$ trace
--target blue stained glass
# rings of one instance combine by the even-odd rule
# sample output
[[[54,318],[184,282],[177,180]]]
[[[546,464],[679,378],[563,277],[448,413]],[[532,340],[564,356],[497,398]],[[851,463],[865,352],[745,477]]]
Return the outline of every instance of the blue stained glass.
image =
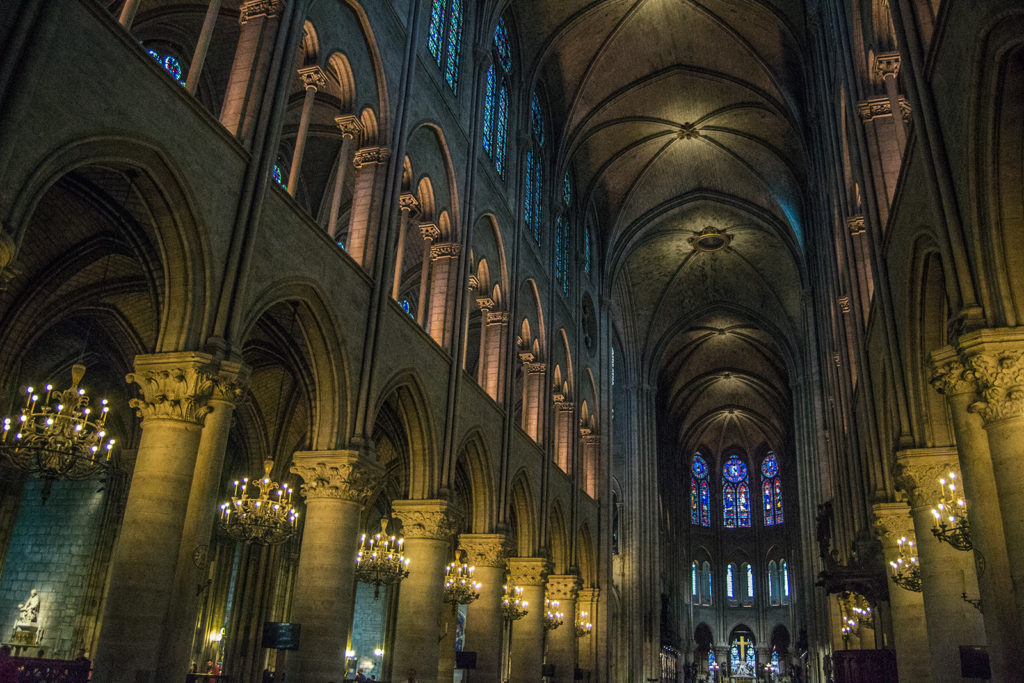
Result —
[[[699,500],[697,482],[693,479],[691,479],[690,492],[691,524],[696,525],[700,524],[699,507]]]
[[[459,54],[461,46],[462,18],[463,11],[462,0],[452,0],[447,45],[447,61],[445,71],[445,78],[453,92],[457,92],[457,82],[459,62]]]
[[[699,479],[703,479],[707,478],[709,470],[705,459],[700,455],[695,455],[693,459],[692,468],[692,472],[693,476]]]
[[[782,485],[779,474],[780,470],[776,456],[773,452],[769,452],[762,463],[761,472],[763,479],[762,487],[765,525],[770,526],[781,524],[783,520]]]
[[[533,168],[534,164],[533,149],[527,152],[525,179],[524,200],[523,204],[524,220],[526,227],[532,230],[532,220],[533,213],[532,209],[533,195],[532,185],[534,173]]]
[[[272,177],[275,182],[281,187],[286,190],[288,190],[284,180],[282,170],[279,164],[275,163],[272,169]]]
[[[762,476],[767,479],[773,478],[777,476],[779,472],[778,464],[774,453],[769,452],[762,463]]]
[[[156,51],[152,49],[148,49],[147,54],[154,58],[175,81],[181,85],[185,85],[183,78],[183,69],[178,59],[171,55],[166,55],[162,56]]]
[[[765,481],[762,486],[763,490],[763,500],[765,520],[765,526],[773,526],[775,522],[773,500],[772,485],[770,481]]]
[[[694,561],[691,566],[691,594],[694,599],[698,596],[698,580],[697,563]]]
[[[534,193],[534,209],[533,216],[534,224],[533,228],[534,234],[534,238],[537,244],[541,244],[542,236],[541,222],[542,220],[543,173],[541,156],[538,154],[536,158],[534,167],[535,175],[533,187]]]
[[[428,46],[429,50],[434,57],[438,66],[442,64],[442,41],[446,0],[433,0],[429,25]]]
[[[788,568],[788,564],[784,559],[781,564],[782,572],[783,598],[788,605],[788,600],[790,596],[790,590]]]
[[[742,527],[751,527],[750,502],[749,488],[746,483],[740,483],[737,488],[737,526]]]
[[[735,599],[734,580],[734,565],[730,563],[727,567],[726,588],[727,598],[731,599]]]
[[[749,668],[749,670],[753,672],[756,671],[756,655],[755,648],[751,645],[746,648],[746,662]]]
[[[411,316],[412,316],[411,306],[410,302],[406,297],[400,301],[400,305],[405,312]]]
[[[563,220],[561,216],[556,219],[555,234],[555,264],[556,278],[561,282],[562,268],[562,253],[563,229],[562,231]]]
[[[713,649],[709,649],[708,656],[708,662],[709,670],[716,662],[714,651]]]
[[[723,477],[728,481],[734,483],[738,483],[747,479],[748,474],[746,464],[735,455],[732,455],[727,461],[723,468]]]
[[[775,518],[776,524],[783,524],[783,511],[782,488],[781,480],[776,479],[774,484],[775,502]]]
[[[777,675],[781,674],[780,661],[778,652],[773,650],[771,657],[770,664],[772,672]]]
[[[486,76],[486,86],[484,108],[483,139],[482,144],[484,149],[487,154],[493,157],[494,115],[496,83],[496,79],[494,66],[492,64],[488,69]]]
[[[503,176],[505,164],[505,150],[506,146],[509,100],[508,90],[506,86],[502,84],[498,94],[495,140],[494,160],[498,173]]]
[[[532,96],[531,103],[531,109],[533,121],[533,132],[538,144],[544,145],[544,119],[542,110],[537,92],[535,91]]]
[[[730,660],[732,663],[732,670],[734,674],[738,671],[741,660],[740,661],[740,656],[739,645],[734,643],[730,649]]]
[[[747,593],[747,597],[753,600],[754,594],[754,581],[753,574],[752,565],[748,564],[746,566]]]
[[[709,484],[707,480],[703,480],[700,484],[701,519],[701,525],[709,528],[711,524],[710,515],[710,497]]]
[[[591,255],[590,234],[590,230],[587,228],[584,232],[584,271],[589,274],[591,271]]]
[[[731,528],[736,527],[736,493],[735,486],[730,484],[723,485],[723,518],[724,526]]]
[[[563,179],[563,203],[567,206],[569,206],[571,202],[571,183],[569,175],[567,171]]]
[[[508,74],[511,70],[511,46],[508,31],[503,17],[499,17],[494,34],[494,41],[495,47],[501,67]]]

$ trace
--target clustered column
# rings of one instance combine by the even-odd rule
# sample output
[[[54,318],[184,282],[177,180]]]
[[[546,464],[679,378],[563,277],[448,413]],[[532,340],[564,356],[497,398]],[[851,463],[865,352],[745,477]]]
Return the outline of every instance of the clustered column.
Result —
[[[386,147],[364,147],[355,153],[353,163],[356,171],[353,194],[347,252],[367,270],[372,264],[377,235],[374,204],[375,190],[378,179],[390,156],[390,150]]]
[[[571,460],[572,446],[571,441],[574,435],[573,423],[574,403],[566,399],[564,395],[559,393],[554,396],[554,407],[556,412],[555,435],[555,462],[566,473],[572,474]]]
[[[504,391],[505,376],[506,340],[510,316],[506,310],[488,311],[486,315],[487,345],[485,352],[486,361],[485,366],[486,374],[483,380],[483,385],[487,393],[496,401],[500,401]]]
[[[429,298],[429,312],[426,329],[433,339],[444,348],[448,348],[451,341],[453,326],[452,316],[454,312],[454,306],[452,282],[458,258],[461,252],[461,244],[457,242],[437,243],[430,247],[431,271],[431,282]]]
[[[573,574],[553,575],[548,577],[546,594],[548,599],[559,602],[558,611],[564,614],[564,624],[548,632],[547,662],[554,664],[554,683],[573,683],[576,666],[576,641],[575,624],[577,611],[576,601],[580,583],[579,577]]]
[[[523,590],[522,598],[528,602],[528,613],[519,620],[512,623],[511,647],[508,655],[511,661],[510,672],[510,683],[536,683],[540,676],[543,659],[544,633],[543,623],[545,590],[544,583],[549,570],[549,563],[545,558],[531,557],[518,557],[508,560],[512,584],[520,586]]]
[[[503,534],[460,534],[459,539],[460,547],[466,552],[468,564],[475,567],[475,577],[481,584],[480,597],[468,606],[465,650],[476,652],[476,668],[472,675],[483,681],[500,681],[503,618],[502,599],[507,551],[507,540]]]
[[[596,637],[592,632],[577,639],[577,659],[579,668],[588,671],[594,672],[597,666],[595,642]],[[592,623],[596,623],[595,616],[597,612],[600,590],[596,588],[584,588],[579,591],[577,602],[577,607],[579,615],[587,614],[586,620]]]
[[[239,22],[241,27],[227,86],[220,119],[225,128],[246,144],[252,139],[259,110],[267,84],[270,64],[281,13],[284,6],[283,0],[245,0],[239,6]]]

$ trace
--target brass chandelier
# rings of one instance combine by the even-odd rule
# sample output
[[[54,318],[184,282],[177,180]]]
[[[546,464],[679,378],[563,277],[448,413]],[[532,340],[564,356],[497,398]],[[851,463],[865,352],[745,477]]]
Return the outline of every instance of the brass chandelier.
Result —
[[[905,537],[901,537],[898,542],[899,556],[896,561],[891,561],[891,576],[894,583],[900,587],[913,592],[922,592],[922,586],[921,571],[918,558],[915,552],[915,543]]]
[[[934,518],[932,532],[940,541],[946,542],[955,548],[962,551],[968,551],[973,549],[965,500],[957,490],[956,477],[955,472],[950,472],[947,477],[939,479],[941,490],[939,501],[931,511]]]
[[[364,533],[360,539],[360,547],[356,555],[356,565],[355,576],[358,581],[374,585],[374,600],[378,599],[381,586],[397,584],[408,576],[409,559],[404,557],[404,539],[388,535],[386,530],[388,519],[381,519],[381,532],[369,538]]]
[[[589,613],[585,611],[581,611],[575,623],[575,628],[577,637],[584,637],[589,636],[593,629],[593,625],[589,620]]]
[[[523,589],[508,582],[503,586],[502,605],[503,618],[507,622],[517,621],[527,615],[529,605],[527,601],[522,599]]]
[[[234,482],[234,492],[230,501],[220,504],[221,515],[220,523],[223,530],[236,541],[264,545],[275,545],[285,542],[297,532],[298,513],[291,504],[293,489],[271,480],[270,475],[274,462],[269,459],[264,461],[264,477],[250,481],[247,477]]]
[[[108,400],[100,399],[99,409],[93,409],[88,395],[79,385],[86,369],[84,365],[76,364],[72,368],[72,384],[67,390],[56,390],[50,383],[44,387],[45,395],[42,399],[32,386],[27,387],[25,405],[18,416],[3,418],[0,449],[10,464],[20,471],[43,478],[49,482],[60,479],[76,480],[87,479],[112,467],[111,454],[116,441],[108,436],[105,425],[109,411]]]
[[[460,604],[468,604],[480,598],[480,590],[483,585],[471,577],[476,567],[457,561],[447,565],[443,589],[445,602],[450,603],[454,609]]]
[[[548,630],[552,630],[556,629],[564,623],[564,613],[559,611],[560,603],[556,600],[545,599],[544,629]]]

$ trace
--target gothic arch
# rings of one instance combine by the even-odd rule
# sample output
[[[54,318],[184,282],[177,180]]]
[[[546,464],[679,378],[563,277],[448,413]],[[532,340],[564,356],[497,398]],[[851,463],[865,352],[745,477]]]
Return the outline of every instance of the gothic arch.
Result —
[[[401,422],[409,453],[409,477],[408,494],[410,499],[430,499],[437,495],[439,484],[440,468],[436,448],[434,420],[422,383],[415,369],[406,369],[395,374],[382,388],[375,403],[374,415],[378,415],[386,402],[392,403]]]
[[[468,526],[471,533],[489,533],[495,528],[497,514],[495,509],[497,497],[495,491],[494,478],[489,455],[482,433],[479,429],[473,429],[466,436],[458,451],[456,468],[460,465],[464,466],[469,479],[472,496],[470,502],[472,523]]]
[[[533,556],[537,548],[537,534],[538,524],[537,505],[530,482],[530,478],[525,469],[520,469],[511,481],[509,501],[512,541],[513,552],[518,556],[526,557]]]

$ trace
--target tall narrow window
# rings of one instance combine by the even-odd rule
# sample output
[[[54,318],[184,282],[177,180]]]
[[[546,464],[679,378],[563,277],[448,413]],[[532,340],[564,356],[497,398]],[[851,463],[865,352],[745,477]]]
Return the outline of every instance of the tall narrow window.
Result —
[[[432,0],[432,4],[428,32],[428,48],[439,67],[442,63],[442,54],[444,27],[444,20],[447,0]]]
[[[780,660],[779,653],[775,650],[773,650],[771,655],[770,662],[770,667],[772,672],[777,675],[781,675]]]
[[[148,49],[147,53],[158,62],[171,77],[179,84],[183,86],[185,85],[183,69],[178,59],[169,54],[162,55],[153,49]]]
[[[726,528],[751,527],[750,509],[749,476],[747,466],[735,453],[728,458],[722,469],[723,489],[723,523]]]
[[[584,239],[583,251],[584,257],[584,270],[588,275],[591,271],[592,266],[591,245],[591,237],[589,225],[584,231],[583,239]]]
[[[504,176],[509,104],[509,92],[507,86],[503,83],[499,89],[498,95],[497,112],[495,123],[495,129],[494,162],[499,175]]]
[[[459,57],[461,47],[462,21],[463,10],[462,5],[462,0],[451,0],[451,6],[447,46],[447,58],[445,70],[445,79],[453,92],[457,92],[458,79]]]
[[[482,144],[485,151],[488,155],[493,157],[494,143],[494,119],[496,95],[496,82],[495,67],[493,64],[487,69],[485,92],[484,113],[483,136]]]
[[[697,603],[699,594],[698,566],[696,561],[693,561],[691,567],[691,595],[693,603]]]
[[[485,95],[483,110],[483,123],[482,146],[486,154],[492,159],[499,174],[504,176],[509,107],[509,79],[512,67],[512,54],[508,28],[502,16],[499,20],[494,32],[491,55],[492,62],[486,72]],[[461,6],[462,0],[457,0]]]
[[[544,117],[539,97],[536,90],[531,97],[532,139],[531,148],[527,155],[526,174],[524,185],[524,217],[527,228],[532,235],[536,244],[542,244],[543,169]]]
[[[705,459],[699,453],[694,455],[691,470],[691,481],[690,485],[691,501],[691,524],[706,527],[710,526],[710,514],[709,469]]]
[[[733,563],[727,564],[726,579],[726,597],[730,604],[732,604],[736,601],[735,580],[736,567]]]
[[[464,0],[432,0],[428,28],[427,47],[438,67],[442,67],[446,81],[453,92],[457,92],[460,59]]]
[[[706,561],[702,563],[702,587],[703,591],[701,603],[706,606],[710,606],[713,602],[712,597],[712,592],[713,586],[711,568],[710,563]]]
[[[789,579],[788,564],[786,560],[782,560],[780,564],[781,568],[782,598],[782,604],[786,605],[790,604],[790,584]]]
[[[569,174],[567,171],[563,178],[562,187],[563,213],[556,222],[555,249],[555,271],[556,279],[559,283],[564,294],[569,294],[569,276],[571,233],[571,183]]]
[[[783,513],[782,486],[778,462],[774,452],[769,452],[762,462],[761,470],[762,480],[762,494],[765,526],[773,526],[783,523]]]
[[[768,569],[769,591],[769,604],[772,606],[778,606],[780,603],[779,578],[778,563],[773,560],[769,562]]]
[[[743,606],[752,606],[754,601],[754,577],[751,563],[745,563],[743,566],[745,589],[743,600]]]

